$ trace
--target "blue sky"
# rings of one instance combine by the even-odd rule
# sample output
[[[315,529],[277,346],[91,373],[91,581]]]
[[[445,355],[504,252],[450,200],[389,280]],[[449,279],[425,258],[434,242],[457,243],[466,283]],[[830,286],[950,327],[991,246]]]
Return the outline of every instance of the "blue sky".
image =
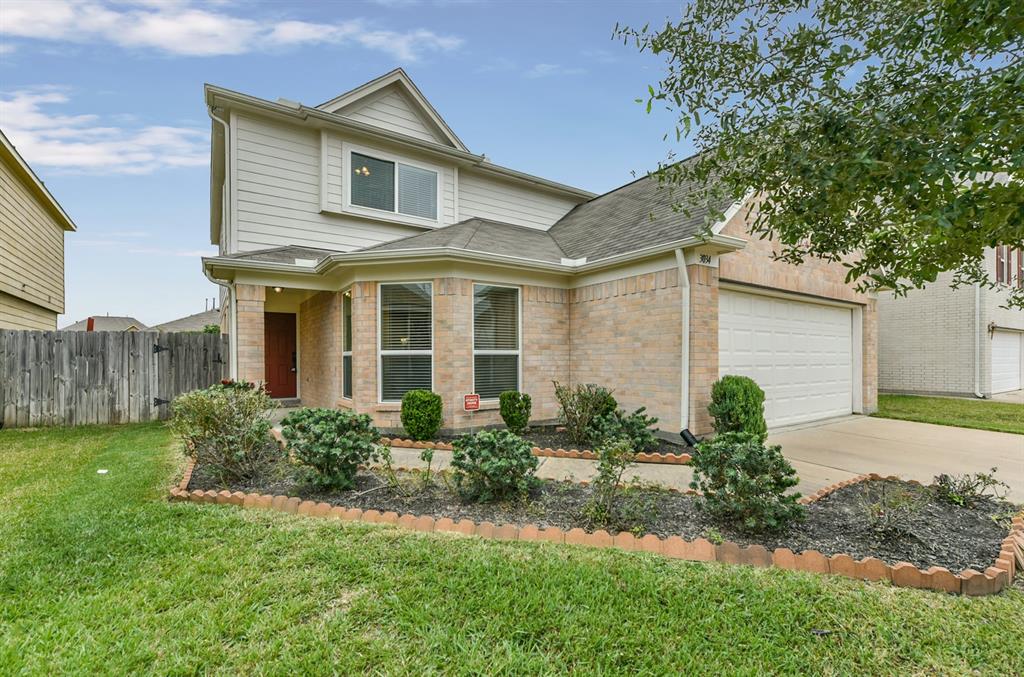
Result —
[[[0,125],[80,227],[66,237],[67,311],[59,326],[92,314],[132,315],[151,325],[200,310],[217,289],[202,276],[199,256],[216,251],[209,244],[209,126],[202,95],[204,81],[270,99],[283,97],[314,105],[401,65],[471,150],[509,167],[602,193],[656,166],[671,151],[687,154],[689,145],[663,141],[674,120],[664,110],[648,115],[636,101],[661,74],[661,60],[611,39],[615,23],[659,25],[679,15],[679,2],[496,2],[464,0],[390,0],[310,3],[145,1],[86,2],[4,0],[0,5]]]

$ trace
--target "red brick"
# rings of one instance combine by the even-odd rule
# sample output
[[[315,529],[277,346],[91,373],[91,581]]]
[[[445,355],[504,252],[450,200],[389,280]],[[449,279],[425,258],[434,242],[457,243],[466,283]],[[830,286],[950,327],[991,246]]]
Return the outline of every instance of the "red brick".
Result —
[[[347,509],[341,506],[332,507],[327,516],[329,519],[338,520],[344,520],[344,515]]]
[[[476,533],[476,523],[468,519],[462,519],[457,523],[455,524],[453,530],[457,533],[461,533],[467,535],[472,535]]]
[[[476,534],[483,538],[495,538],[495,525],[487,520],[476,525]]]
[[[703,538],[699,538],[689,543],[690,554],[688,559],[699,561],[714,561],[716,556],[715,546],[709,541]]]
[[[327,516],[330,511],[332,507],[329,503],[323,502],[319,502],[313,509],[310,514],[317,517],[323,517]]]
[[[613,540],[610,534],[604,530],[597,530],[592,533],[585,536],[584,543],[594,547],[607,548],[612,546]],[[568,536],[566,540],[568,541]]]
[[[923,574],[915,565],[905,562],[900,562],[893,566],[891,574],[893,585],[900,587],[917,588],[921,588],[925,587],[925,580]]]
[[[614,536],[613,542],[615,547],[627,551],[632,551],[638,549],[639,543],[633,534],[629,532],[620,532]]]
[[[398,526],[409,529],[412,529],[416,519],[416,516],[411,514],[404,514],[397,518],[399,519],[397,521]]]
[[[391,511],[387,511],[380,515],[379,521],[380,523],[393,524],[397,524],[399,519],[397,512]]]
[[[309,500],[304,500],[299,504],[298,508],[297,513],[301,515],[310,515],[317,505],[316,502]]]
[[[1006,571],[992,567],[988,567],[985,571],[986,578],[990,578],[993,579],[993,588],[994,592],[999,592],[1008,584],[1009,580]]]
[[[289,497],[282,495],[277,495],[273,497],[271,504],[271,508],[279,511],[283,510],[286,503],[289,499]]]
[[[364,522],[372,523],[376,523],[380,522],[381,512],[372,509],[364,511],[362,518]]]
[[[522,534],[522,530],[514,525],[504,524],[494,528],[493,534],[493,538],[503,540],[524,540]],[[537,540],[535,536],[533,540]]]
[[[776,548],[772,555],[773,565],[782,569],[793,570],[797,569],[796,555],[789,548]]]
[[[301,505],[302,500],[296,497],[289,497],[285,502],[283,506],[284,512],[293,514],[297,513],[300,503]]]
[[[961,579],[954,575],[947,569],[942,567],[932,566],[924,573],[924,582],[926,587],[933,590],[945,592],[953,594],[960,594],[961,590]]]
[[[449,518],[441,518],[436,520],[434,530],[440,532],[454,532],[454,521]]]
[[[829,557],[829,562],[830,572],[835,575],[840,575],[852,578],[857,578],[856,562],[849,555],[843,554],[837,554]]]
[[[681,559],[692,559],[691,554],[691,544],[679,536],[671,536],[664,539],[661,552],[664,556]]]
[[[586,543],[587,535],[583,529],[579,528],[574,528],[566,532],[564,539],[565,543],[575,545],[582,545]]]
[[[259,496],[255,504],[258,509],[270,509],[272,505],[273,496],[268,494],[263,495]]]
[[[348,508],[342,516],[342,520],[347,521],[359,521],[362,517],[362,510],[357,508]]]
[[[746,564],[757,567],[768,567],[772,565],[772,556],[767,549],[760,545],[756,544],[743,549],[742,553]]]
[[[972,569],[967,569],[960,573],[962,593],[969,596],[980,596],[992,594],[996,591],[994,585],[994,579],[986,576],[982,573]]]
[[[215,502],[219,504],[229,504],[232,499],[231,491],[223,490],[216,493]]]
[[[420,516],[415,519],[413,523],[413,528],[418,531],[427,532],[433,532],[435,525],[435,521],[433,517],[427,516]]]
[[[525,541],[535,541],[540,539],[540,529],[535,525],[530,524],[519,528],[518,533],[518,540]]]
[[[739,545],[731,541],[727,541],[716,546],[716,559],[721,562],[731,564],[741,564],[745,563]]]
[[[877,581],[891,580],[891,567],[881,560],[872,556],[867,558],[863,558],[855,563],[855,571],[856,577],[864,580]]]
[[[245,494],[242,504],[244,508],[254,508],[259,497],[259,494]]]
[[[815,550],[808,550],[800,553],[796,557],[796,570],[818,573],[829,573],[829,561],[823,554]]]
[[[662,554],[664,551],[664,541],[657,536],[652,534],[646,534],[639,540],[637,549],[641,551]]]
[[[556,527],[548,527],[540,531],[539,538],[541,540],[548,541],[554,543],[565,543],[565,535],[563,531]]]

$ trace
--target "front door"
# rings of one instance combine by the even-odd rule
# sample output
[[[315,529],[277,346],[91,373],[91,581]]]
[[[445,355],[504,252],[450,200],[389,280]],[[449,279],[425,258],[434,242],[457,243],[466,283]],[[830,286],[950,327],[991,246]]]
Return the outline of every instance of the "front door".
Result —
[[[273,398],[289,398],[297,396],[296,314],[291,313],[278,313],[266,312],[265,317],[265,370],[267,391]]]

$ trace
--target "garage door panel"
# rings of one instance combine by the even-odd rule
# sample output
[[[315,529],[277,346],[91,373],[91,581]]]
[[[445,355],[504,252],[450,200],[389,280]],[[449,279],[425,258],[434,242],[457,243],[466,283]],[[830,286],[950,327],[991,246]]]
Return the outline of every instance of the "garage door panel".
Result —
[[[719,323],[720,375],[737,374],[753,378],[766,392],[766,418],[770,426],[777,426],[848,414],[852,411],[852,317],[850,309],[721,289]]]
[[[1021,389],[1022,385],[1021,380],[1022,340],[1024,342],[1024,333],[995,330],[992,334],[991,343],[991,392],[996,393],[1006,392]]]

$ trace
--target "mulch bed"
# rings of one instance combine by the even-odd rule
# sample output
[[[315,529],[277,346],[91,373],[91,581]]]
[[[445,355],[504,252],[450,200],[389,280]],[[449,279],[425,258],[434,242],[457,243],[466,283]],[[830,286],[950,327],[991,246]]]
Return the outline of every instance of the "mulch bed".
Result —
[[[874,556],[890,564],[906,561],[920,568],[942,566],[956,573],[970,567],[983,572],[997,556],[1015,510],[1011,503],[987,498],[972,509],[938,502],[926,487],[901,481],[875,480],[843,488],[807,506],[807,518],[782,533],[753,535],[740,532],[707,518],[698,507],[697,497],[646,485],[632,487],[623,495],[630,517],[608,531],[628,530],[637,535],[651,533],[663,537],[678,535],[688,540],[703,537],[716,542],[720,538],[744,545],[761,544],[770,551],[781,546],[796,551],[817,550],[826,555],[849,554],[855,559]],[[388,487],[382,476],[373,471],[359,471],[354,489],[343,491],[322,491],[303,482],[299,469],[284,461],[274,463],[258,481],[223,486],[199,467],[194,470],[189,489],[238,491],[291,496],[346,507],[494,523],[593,530],[582,512],[592,492],[591,487],[565,481],[543,480],[530,499],[487,504],[464,503],[442,477],[435,474],[432,484],[425,486],[419,474],[399,473],[400,487]],[[905,491],[916,497],[917,509],[906,521],[907,532],[899,537],[880,538],[870,529],[865,504],[877,502],[882,492]]]
[[[576,443],[564,432],[559,432],[556,426],[532,426],[521,436],[533,445],[542,449],[546,448],[555,449],[576,450],[590,449],[590,445],[581,445]],[[646,451],[668,454],[677,454],[692,453],[693,449],[681,441],[681,437],[679,442],[668,441],[659,437],[655,448]],[[439,435],[433,441],[450,443],[459,437],[458,435]]]

